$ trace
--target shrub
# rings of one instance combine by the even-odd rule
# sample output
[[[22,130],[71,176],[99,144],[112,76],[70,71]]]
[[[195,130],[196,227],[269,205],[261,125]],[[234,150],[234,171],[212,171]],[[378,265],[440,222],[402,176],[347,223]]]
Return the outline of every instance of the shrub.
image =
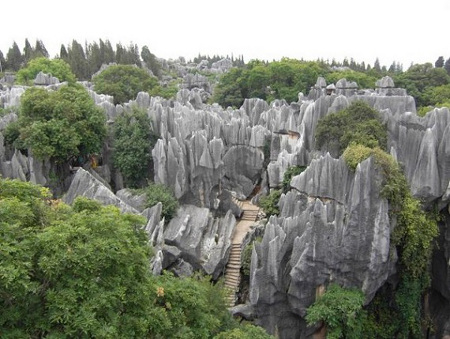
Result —
[[[145,193],[147,198],[145,207],[151,207],[155,205],[159,202],[163,203],[162,204],[162,217],[164,217],[166,223],[172,219],[175,215],[179,206],[178,202],[173,194],[170,189],[166,186],[162,184],[149,183],[148,186],[138,191]]]
[[[149,91],[158,84],[157,78],[150,75],[147,71],[132,65],[114,65],[109,67],[93,78],[94,88],[97,93],[101,93],[111,95],[114,97],[114,103],[116,104],[123,103],[136,98],[137,94],[142,91],[147,92]]]
[[[124,177],[126,184],[131,187],[138,187],[145,183],[152,163],[151,151],[158,137],[153,133],[150,119],[145,111],[133,105],[131,112],[125,112],[116,118],[113,129],[114,139],[114,151],[113,160],[114,164],[121,172]]]
[[[56,91],[48,91],[42,88],[33,87],[26,90],[21,99],[21,108],[18,123],[10,127],[8,142],[23,147],[30,147],[36,157],[41,158],[49,157],[59,162],[66,161],[72,157],[83,156],[98,152],[101,148],[106,133],[105,116],[101,109],[97,107],[87,91],[80,85],[66,85],[61,87]]]
[[[386,148],[387,138],[387,133],[380,116],[378,112],[363,101],[355,101],[347,108],[339,112],[327,115],[318,121],[316,132],[316,144],[317,148],[324,148],[333,152],[336,150],[339,156],[346,147],[352,143],[357,143],[369,147],[379,146],[382,150]]]
[[[278,207],[279,200],[281,196],[282,191],[280,190],[272,190],[268,196],[262,197],[261,197],[260,201],[260,205],[263,209],[267,217],[269,217],[272,215],[278,215],[280,211],[279,210],[279,205]]]
[[[306,169],[306,166],[292,166],[288,168],[284,174],[283,180],[282,183],[282,189],[283,193],[287,193],[290,189],[290,183],[293,177],[300,174],[301,173]]]
[[[357,289],[347,289],[343,288],[338,285],[333,283],[328,288],[326,292],[321,296],[307,309],[306,320],[309,325],[313,325],[318,322],[323,321],[327,328],[327,338],[357,338],[361,337],[362,331],[362,325],[361,318],[365,316],[365,312],[363,306],[365,297],[363,292]]]
[[[44,57],[40,57],[29,61],[28,65],[24,68],[18,71],[17,76],[17,82],[20,84],[31,84],[36,77],[38,73],[42,71],[43,73],[50,74],[55,77],[62,82],[66,81],[70,83],[75,83],[76,78],[71,69],[69,64],[64,61],[60,59],[55,59],[51,60]]]

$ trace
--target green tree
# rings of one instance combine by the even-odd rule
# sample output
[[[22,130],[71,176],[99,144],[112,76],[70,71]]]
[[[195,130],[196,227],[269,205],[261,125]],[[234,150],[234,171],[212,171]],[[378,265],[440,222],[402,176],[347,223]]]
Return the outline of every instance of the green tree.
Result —
[[[219,333],[214,339],[273,339],[274,337],[268,334],[263,328],[249,324],[248,324],[223,332]]]
[[[25,39],[25,45],[23,51],[23,56],[25,64],[29,62],[28,61],[32,59],[33,53],[34,52],[32,47],[28,40],[29,39]]]
[[[61,43],[59,58],[67,62],[68,60],[68,53],[66,47],[62,44]]]
[[[305,166],[290,166],[286,171],[284,174],[282,183],[282,187],[283,193],[287,193],[290,189],[291,188],[290,183],[293,177],[303,172],[306,168]]]
[[[6,65],[5,69],[12,71],[17,71],[21,68],[23,61],[23,57],[18,46],[16,42],[14,41],[12,46],[8,51],[6,57]]]
[[[101,59],[104,64],[109,64],[115,62],[115,53],[111,44],[109,40],[107,40],[104,42],[100,39],[99,43]]]
[[[49,54],[42,40],[36,40],[35,47],[33,51],[33,58],[41,58],[39,57],[49,58]]]
[[[231,106],[232,107],[240,107],[243,103],[246,96],[245,89],[243,83],[243,76],[245,72],[243,68],[232,68],[229,72],[222,75],[217,85],[214,90],[212,101],[216,102],[225,107]]]
[[[281,196],[282,192],[281,190],[272,190],[269,195],[260,198],[260,200],[259,204],[264,211],[267,217],[269,217],[272,215],[277,215],[280,213],[279,208],[279,200]]]
[[[147,46],[144,46],[141,51],[141,57],[142,59],[155,76],[159,77],[161,74],[161,66],[154,54],[152,54]]]
[[[103,61],[99,45],[95,42],[91,44],[90,43],[87,49],[87,58],[89,66],[89,74],[91,75],[98,71],[102,65]]]
[[[181,279],[165,273],[161,276],[154,276],[149,269],[150,249],[147,236],[143,231],[145,220],[140,216],[120,213],[117,208],[110,206],[105,207],[94,201],[79,196],[71,207],[60,202],[50,201],[48,191],[31,183],[0,179],[0,330],[3,338],[164,338],[209,338],[240,326],[232,318],[226,307],[225,292],[221,283],[213,284],[209,278],[198,275]],[[249,334],[263,333],[260,329],[244,327],[242,331]]]
[[[163,203],[162,204],[162,213],[161,217],[164,217],[166,223],[170,221],[175,215],[177,211],[179,205],[177,200],[174,195],[168,187],[162,184],[151,183],[150,181],[146,187],[138,191],[140,193],[142,192],[146,194],[146,200],[145,207],[151,207],[155,205],[159,202]]]
[[[313,325],[319,322],[323,322],[327,329],[327,338],[360,338],[362,333],[363,327],[362,319],[366,315],[363,306],[365,297],[361,290],[355,289],[346,289],[334,283],[329,285],[327,291],[320,297],[307,309],[306,320],[309,325]]]
[[[435,65],[436,68],[443,68],[444,66],[445,61],[443,57],[444,56],[438,56],[440,57],[436,60]]]
[[[130,112],[125,112],[116,118],[113,129],[114,137],[114,164],[121,172],[124,177],[126,184],[131,187],[140,187],[145,183],[149,173],[151,172],[152,160],[151,151],[158,138],[152,130],[151,122],[146,112],[134,105]]]
[[[89,80],[89,68],[88,61],[86,57],[85,52],[82,45],[75,40],[73,40],[68,50],[67,62],[68,62],[73,72],[79,80]]]
[[[93,78],[94,88],[96,92],[114,96],[114,101],[116,104],[123,103],[136,98],[137,94],[141,91],[149,92],[149,91],[158,84],[157,79],[148,74],[146,71],[135,66],[129,65],[114,65],[109,67]]]
[[[3,73],[4,70],[7,64],[6,65],[6,60],[4,56],[2,51],[0,51],[0,73]]]
[[[40,158],[49,157],[58,162],[66,161],[72,157],[88,155],[99,151],[106,133],[105,120],[105,115],[95,104],[85,89],[80,85],[66,85],[55,91],[48,91],[42,88],[33,87],[28,89],[21,98],[21,106],[18,124],[20,142],[33,150],[34,155]]]
[[[448,75],[450,76],[450,58],[446,60],[444,64],[444,68]]]
[[[39,57],[41,58],[36,58],[29,61],[26,67],[21,69],[17,74],[17,82],[21,84],[31,84],[36,77],[39,72],[43,72],[51,75],[59,79],[61,82],[66,81],[73,84],[76,80],[75,76],[72,72],[70,66],[64,61],[60,59],[50,59],[43,57]]]
[[[428,87],[423,94],[423,97],[426,104],[432,106],[443,106],[442,104],[450,102],[450,84],[446,84],[448,85],[444,85],[433,87]]]
[[[363,72],[359,72],[351,70],[345,70],[343,71],[337,71],[329,73],[325,77],[327,83],[332,83],[336,84],[338,80],[345,78],[347,80],[356,82],[360,88],[374,88],[378,77],[373,76],[367,74]]]
[[[416,101],[416,106],[419,107],[428,105],[428,103],[423,95],[428,88],[450,84],[450,77],[444,68],[434,68],[431,63],[426,63],[424,64],[419,64],[413,65],[405,72],[399,74],[393,78],[397,86],[402,87],[407,89],[408,93],[414,97]]]
[[[339,156],[351,142],[371,147],[377,146],[386,149],[387,133],[380,116],[378,112],[363,101],[355,101],[347,108],[339,112],[327,115],[319,120],[316,129],[316,148],[323,148]]]

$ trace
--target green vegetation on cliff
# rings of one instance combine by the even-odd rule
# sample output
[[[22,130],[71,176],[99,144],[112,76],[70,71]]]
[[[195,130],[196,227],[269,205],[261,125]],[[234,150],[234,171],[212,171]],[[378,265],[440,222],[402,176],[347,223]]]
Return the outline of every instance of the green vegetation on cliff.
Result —
[[[65,85],[54,91],[49,91],[43,88],[36,87],[28,88],[21,98],[21,104],[18,122],[9,125],[6,132],[8,141],[19,148],[31,148],[35,156],[42,159],[48,157],[60,162],[67,161],[72,157],[85,156],[100,151],[106,133],[105,116],[101,109],[95,105],[85,88],[80,85]]]
[[[0,178],[0,304],[0,332],[3,338],[73,337],[82,338],[212,338],[216,336],[223,338],[243,333],[248,337],[265,339],[270,337],[259,328],[243,326],[234,321],[226,307],[225,292],[220,283],[213,285],[207,277],[195,276],[188,278],[178,278],[166,273],[160,276],[153,276],[149,268],[151,253],[147,237],[143,230],[146,221],[140,216],[120,213],[118,209],[111,206],[105,207],[94,201],[78,197],[71,208],[60,201],[50,200],[48,190],[25,182]]]

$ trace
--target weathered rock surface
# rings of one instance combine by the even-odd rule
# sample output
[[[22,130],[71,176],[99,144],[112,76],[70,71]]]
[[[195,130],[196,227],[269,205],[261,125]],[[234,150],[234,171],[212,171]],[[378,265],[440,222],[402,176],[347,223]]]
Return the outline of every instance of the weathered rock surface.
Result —
[[[140,214],[137,210],[127,204],[119,198],[107,187],[90,173],[82,168],[78,169],[66,194],[62,200],[68,204],[72,204],[76,197],[81,196],[98,201],[105,205],[113,205],[119,208],[122,212],[127,213]]]
[[[201,208],[191,205],[183,205],[179,209],[176,215],[165,228],[164,233],[164,244],[171,247],[163,247],[163,251],[165,256],[171,257],[171,263],[167,263],[175,266],[182,262],[190,263],[194,270],[203,269],[207,274],[212,275],[213,279],[217,279],[223,272],[228,259],[229,252],[231,247],[231,235],[237,222],[230,211],[222,218],[213,218],[207,208]],[[174,251],[173,247],[177,247],[177,251]]]
[[[417,117],[414,99],[387,77],[378,81],[373,89],[358,90],[358,84],[342,79],[331,87],[320,77],[307,96],[300,94],[298,102],[288,104],[283,99],[268,103],[259,99],[246,99],[241,109],[223,108],[218,105],[205,105],[204,90],[190,89],[199,78],[189,77],[190,70],[197,67],[181,61],[162,63],[164,67],[186,78],[187,88],[180,90],[175,100],[166,100],[139,93],[136,99],[122,105],[114,105],[112,98],[90,92],[97,105],[103,107],[110,123],[134,103],[145,109],[152,120],[153,129],[160,137],[153,150],[155,181],[169,186],[181,202],[189,205],[181,208],[177,217],[166,227],[160,219],[157,207],[142,212],[148,219],[147,231],[155,250],[153,269],[155,274],[168,267],[182,275],[201,269],[217,277],[223,269],[228,253],[227,239],[234,225],[234,218],[229,211],[233,206],[231,197],[249,198],[262,186],[262,191],[279,187],[286,170],[293,165],[309,166],[307,170],[292,180],[293,190],[280,200],[281,216],[270,219],[262,242],[253,253],[251,298],[252,312],[266,328],[273,332],[277,329],[281,339],[310,336],[302,318],[306,308],[314,301],[315,289],[333,280],[347,287],[360,287],[365,293],[367,303],[395,270],[396,255],[389,248],[391,226],[387,214],[387,202],[379,196],[380,177],[371,160],[364,161],[355,172],[349,171],[342,160],[321,153],[315,149],[315,130],[319,119],[347,107],[354,101],[363,100],[380,112],[388,129],[388,149],[402,165],[413,193],[429,205],[437,201],[443,214],[449,214],[450,190],[450,111],[446,108],[432,110],[424,117]],[[448,334],[450,315],[450,249],[449,221],[441,222],[440,250],[436,252],[433,261],[433,313],[437,317],[437,333]],[[0,134],[0,174],[45,184],[48,183],[49,165],[5,147]],[[86,193],[119,205],[121,200],[99,181],[86,177],[75,182],[70,195]],[[17,107],[25,87],[12,87],[0,91],[0,107]],[[226,68],[226,62],[211,70],[206,60],[198,66],[204,71],[219,72]],[[104,153],[104,167],[113,169],[111,149]],[[120,175],[106,171],[103,177],[114,177],[116,190],[121,188]],[[214,219],[208,210],[220,211],[226,217]],[[0,132],[10,122],[0,119]]]
[[[36,77],[34,81],[34,85],[45,86],[59,84],[60,82],[58,78],[54,77],[50,74],[42,73],[44,72],[39,72]]]
[[[294,189],[280,199],[280,217],[270,217],[262,242],[256,246],[252,255],[251,274],[250,300],[256,311],[260,323],[273,334],[277,327],[281,338],[294,338],[304,334],[305,329],[300,319],[305,315],[306,308],[314,302],[317,287],[333,281],[345,287],[358,287],[366,293],[366,303],[370,301],[376,292],[395,271],[396,253],[392,253],[390,247],[390,226],[387,201],[379,195],[381,177],[375,168],[373,159],[369,159],[360,164],[354,173],[349,170],[342,159],[334,159],[327,155],[312,162],[304,172],[293,178],[291,185]],[[297,328],[280,328],[279,324],[289,318],[299,323]]]

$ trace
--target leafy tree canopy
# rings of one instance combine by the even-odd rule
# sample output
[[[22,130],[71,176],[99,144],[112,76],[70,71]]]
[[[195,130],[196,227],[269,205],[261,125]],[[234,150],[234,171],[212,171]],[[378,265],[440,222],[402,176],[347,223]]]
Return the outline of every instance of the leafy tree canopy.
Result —
[[[64,61],[60,59],[50,59],[42,57],[30,60],[25,68],[20,69],[17,75],[17,82],[21,84],[31,84],[36,77],[38,73],[42,71],[43,73],[50,74],[58,79],[62,82],[66,81],[73,84],[76,80],[75,76],[72,72],[70,66]]]
[[[379,77],[370,75],[363,72],[359,72],[351,70],[345,70],[343,71],[335,71],[330,73],[325,76],[325,78],[328,84],[334,83],[335,84],[341,79],[345,78],[349,81],[353,81],[357,83],[359,88],[374,88],[375,84]]]
[[[415,98],[417,107],[425,106],[430,104],[424,94],[428,88],[450,84],[450,77],[444,68],[436,68],[430,63],[426,63],[424,64],[420,64],[412,65],[408,70],[393,77],[396,86],[406,88],[409,95],[411,95]]]
[[[253,60],[249,62],[246,69],[232,69],[221,78],[217,87],[216,87],[213,99],[223,106],[232,106],[239,107],[243,102],[245,98],[257,97],[269,101],[276,99],[284,99],[289,102],[297,101],[299,92],[305,93],[315,84],[317,77],[328,72],[326,68],[322,63],[316,62],[306,62],[293,59],[284,58],[280,61],[275,61],[268,63],[258,60]]]
[[[361,290],[353,289],[346,289],[334,283],[329,285],[327,291],[314,302],[307,310],[306,320],[309,326],[322,321],[327,327],[327,338],[357,338],[361,337],[362,329],[362,318],[365,314],[363,307],[365,297]]]
[[[384,127],[378,112],[363,101],[355,101],[347,108],[339,112],[327,115],[319,120],[316,129],[316,144],[317,148],[324,148],[336,155],[340,155],[345,149],[352,142],[370,147],[378,146],[382,148],[386,148],[387,136],[386,128]]]
[[[158,137],[152,130],[151,122],[146,112],[134,105],[130,112],[125,112],[117,117],[114,123],[114,165],[121,171],[128,186],[133,187],[137,187],[141,186],[145,183],[151,168],[152,162],[151,151]]]
[[[239,333],[239,325],[232,318],[226,307],[224,290],[221,284],[213,285],[207,277],[196,276],[181,279],[169,274],[154,277],[149,269],[150,249],[143,228],[145,221],[141,216],[120,213],[117,208],[110,206],[105,207],[94,201],[79,196],[72,207],[49,199],[47,190],[29,183],[0,178],[0,259],[2,263],[0,270],[0,332],[4,338],[59,338],[66,337],[89,338],[212,338],[222,332],[234,329]],[[244,327],[242,332],[261,335],[255,338],[268,338],[261,329]]]
[[[14,141],[33,150],[34,155],[40,158],[49,157],[59,161],[65,161],[74,156],[91,154],[99,151],[106,133],[105,120],[105,115],[95,104],[85,89],[80,85],[66,85],[55,91],[48,91],[42,88],[33,87],[28,89],[22,96],[20,113],[18,123],[12,126],[17,129],[18,140]]]
[[[123,103],[136,98],[137,94],[141,91],[148,92],[154,87],[158,85],[157,79],[144,70],[132,65],[114,65],[109,67],[93,78],[94,88],[96,92],[114,96],[114,101],[116,104]]]
[[[162,215],[165,219],[166,223],[172,219],[175,215],[177,211],[178,207],[178,202],[173,193],[168,187],[162,184],[158,184],[150,182],[145,188],[138,190],[139,193],[145,193],[147,198],[145,207],[151,207],[155,205],[159,202],[163,203],[162,204]]]

